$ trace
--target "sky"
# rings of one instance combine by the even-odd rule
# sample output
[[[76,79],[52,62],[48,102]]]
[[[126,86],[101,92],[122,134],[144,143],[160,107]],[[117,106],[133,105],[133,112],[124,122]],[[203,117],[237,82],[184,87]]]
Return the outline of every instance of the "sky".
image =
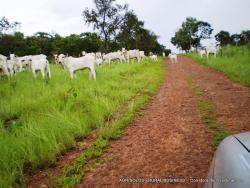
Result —
[[[187,17],[191,16],[197,18],[198,20],[205,21],[211,24],[215,34],[222,30],[228,31],[231,33],[239,33],[243,30],[250,30],[250,0],[152,0],[116,0],[119,4],[128,3],[130,8],[136,13],[140,20],[144,21],[146,28],[151,30],[159,36],[160,43],[173,50],[176,51],[176,50],[170,41],[176,31],[180,28],[181,24]],[[0,18],[4,16],[8,18],[11,22],[16,21],[20,22],[21,26],[18,30],[24,33],[26,36],[31,35],[39,31],[52,33],[57,33],[63,36],[69,35],[73,33],[78,34],[89,31],[93,31],[92,26],[85,25],[81,15],[83,10],[87,7],[92,8],[94,7],[93,0],[38,0],[7,0],[1,2],[0,11]],[[207,45],[215,41],[211,39],[203,42],[203,45]]]

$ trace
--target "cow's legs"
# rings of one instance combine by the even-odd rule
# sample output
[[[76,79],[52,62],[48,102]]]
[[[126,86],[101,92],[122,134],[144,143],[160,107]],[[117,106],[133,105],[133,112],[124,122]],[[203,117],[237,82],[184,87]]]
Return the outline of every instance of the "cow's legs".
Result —
[[[74,79],[74,72],[72,71],[70,71],[70,75],[71,79]]]
[[[45,69],[41,70],[42,77],[44,80],[45,76],[45,70],[43,70]]]
[[[94,80],[96,80],[96,73],[94,69],[92,68],[90,69],[91,73],[91,74]]]
[[[33,75],[36,79],[37,77],[36,70],[32,70]]]

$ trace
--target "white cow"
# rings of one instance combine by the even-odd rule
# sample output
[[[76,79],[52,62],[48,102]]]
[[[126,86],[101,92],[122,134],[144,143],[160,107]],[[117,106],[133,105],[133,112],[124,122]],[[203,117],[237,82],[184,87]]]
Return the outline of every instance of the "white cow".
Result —
[[[103,64],[103,57],[101,52],[97,52],[95,55],[96,60],[95,61],[96,65],[100,65]]]
[[[206,47],[206,54],[207,58],[208,58],[210,54],[214,54],[215,59],[216,58],[219,48],[220,47],[211,46],[210,47]]]
[[[10,60],[7,60],[7,57],[0,54],[0,69],[2,69],[3,73],[8,76],[13,76],[14,74],[14,61]]]
[[[164,58],[166,56],[165,52],[163,52],[162,55]]]
[[[177,63],[178,61],[177,59],[177,55],[175,54],[171,54],[173,53],[169,54],[169,56],[168,56],[172,63]]]
[[[85,56],[87,53],[84,51],[82,51],[82,56]]]
[[[62,63],[65,68],[66,69],[68,70],[72,79],[76,78],[76,71],[86,69],[86,68],[90,70],[91,76],[96,80],[95,62],[95,57],[93,55],[87,54],[83,57],[78,58],[68,57],[64,57]]]
[[[11,76],[13,76],[15,73],[14,67],[15,63],[13,60],[7,60],[7,68],[10,75]]]
[[[125,56],[128,63],[130,60],[131,59],[137,59],[138,62],[142,61],[141,60],[140,51],[135,49],[136,50],[133,50],[125,51]]]
[[[41,71],[42,77],[44,80],[45,76],[46,70],[48,73],[49,78],[51,78],[51,75],[50,66],[46,56],[42,54],[40,55],[36,55],[29,57],[30,64],[31,70],[35,78],[37,77],[37,71]]]
[[[206,50],[200,49],[202,50],[199,50],[200,57],[203,58],[204,55],[206,55]]]
[[[28,67],[30,62],[29,61],[30,56],[16,57],[15,54],[10,54],[10,61],[11,59],[14,63],[14,71],[17,72],[22,72],[23,70],[24,69]]]
[[[55,63],[57,64],[61,63],[59,61],[59,56],[56,54],[54,54]]]
[[[7,57],[3,55],[0,54],[0,60],[6,61],[7,59]]]
[[[7,65],[7,60],[1,58],[3,57],[0,57],[0,58],[0,68],[2,71],[4,75],[10,76]]]
[[[58,55],[58,56],[57,60],[58,58],[58,63],[62,64],[61,63],[63,62],[63,58],[66,56],[63,54]]]
[[[113,52],[103,55],[103,59],[105,63],[109,63],[109,65],[112,61],[116,60],[119,60],[121,62],[126,61],[124,54],[120,51],[116,51],[118,52]]]
[[[151,59],[155,61],[159,60],[158,59],[157,55],[154,55],[154,54],[150,56],[150,60]]]
[[[140,51],[140,58],[143,59],[145,58],[145,52],[144,51]]]

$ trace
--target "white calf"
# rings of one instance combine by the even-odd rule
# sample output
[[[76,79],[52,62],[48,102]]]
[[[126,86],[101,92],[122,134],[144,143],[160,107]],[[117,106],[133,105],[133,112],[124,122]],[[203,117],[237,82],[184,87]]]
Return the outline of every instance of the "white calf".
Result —
[[[68,70],[72,79],[76,78],[76,74],[75,73],[76,71],[86,69],[86,68],[90,70],[92,78],[93,76],[94,80],[96,80],[95,63],[95,57],[91,55],[85,55],[84,57],[76,58],[70,57],[66,57],[64,58],[62,63],[65,68],[66,69]]]
[[[177,59],[177,55],[175,54],[169,54],[169,56],[168,56],[172,63],[177,63],[178,62]]]
[[[37,71],[41,71],[42,77],[44,80],[45,76],[46,70],[48,73],[49,78],[51,78],[51,75],[50,66],[46,56],[44,55],[34,55],[36,56],[31,56],[29,60],[30,60],[30,64],[31,70],[35,78],[37,77]]]

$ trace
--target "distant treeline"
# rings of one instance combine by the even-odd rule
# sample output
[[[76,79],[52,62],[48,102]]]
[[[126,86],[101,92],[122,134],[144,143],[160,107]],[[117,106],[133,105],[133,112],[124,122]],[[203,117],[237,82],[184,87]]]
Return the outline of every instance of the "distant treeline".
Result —
[[[172,52],[158,42],[158,36],[144,27],[144,22],[140,21],[133,11],[128,11],[121,17],[121,21],[115,30],[111,30],[114,25],[115,20],[109,23],[108,31],[112,31],[106,37],[101,30],[99,33],[93,32],[88,32],[77,35],[78,34],[72,34],[68,36],[61,36],[58,34],[52,34],[44,32],[38,32],[31,36],[24,36],[24,34],[20,32],[15,32],[11,35],[10,32],[16,29],[17,25],[21,25],[18,22],[10,23],[7,18],[3,17],[0,21],[0,54],[7,56],[11,53],[13,53],[19,56],[39,54],[44,54],[51,57],[55,54],[59,54],[61,53],[73,56],[79,56],[82,51],[91,52],[108,52],[121,50],[121,48],[132,49],[138,49],[145,52],[146,56],[150,52],[158,54],[166,53],[166,55]],[[101,23],[101,25],[107,25],[107,23]],[[106,28],[104,26],[104,34]]]
[[[74,34],[64,37],[57,34],[53,35],[49,34],[50,33],[39,32],[32,36],[25,37],[23,33],[17,32],[13,34],[0,34],[0,54],[7,56],[11,53],[14,53],[19,56],[39,54],[44,54],[48,56],[52,56],[53,54],[57,54],[61,53],[70,55],[75,56],[79,56],[82,51],[91,52],[95,52],[99,51],[104,52],[105,50],[104,46],[104,42],[98,34],[89,32],[78,35]],[[126,49],[137,49],[144,50],[147,54],[151,51],[155,53],[162,53],[163,51],[167,51],[164,46],[160,45],[157,40],[157,37],[148,35],[148,36],[141,37],[141,39],[129,42],[130,46],[124,46],[121,40],[113,41],[109,43],[109,51],[115,51],[124,47],[129,47]]]

